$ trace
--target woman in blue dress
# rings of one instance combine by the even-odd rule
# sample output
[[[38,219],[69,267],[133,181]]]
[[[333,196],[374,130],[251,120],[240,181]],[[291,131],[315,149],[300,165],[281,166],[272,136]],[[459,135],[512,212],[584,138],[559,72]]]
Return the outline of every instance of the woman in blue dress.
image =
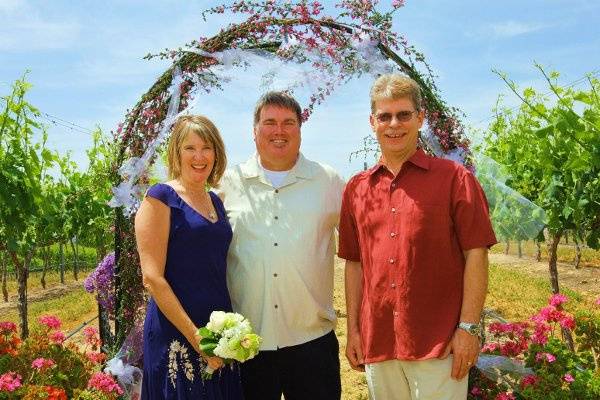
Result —
[[[135,231],[144,284],[151,296],[148,305],[144,328],[142,399],[155,400],[174,399],[238,400],[243,398],[238,367],[234,364],[224,366],[221,358],[208,356],[200,351],[197,329],[206,324],[212,311],[232,311],[231,304],[226,284],[226,257],[232,234],[222,203],[214,193],[206,190],[207,186],[216,187],[227,165],[224,145],[217,129],[211,121],[201,116],[183,116],[175,123],[168,147],[168,168],[170,181],[152,186],[148,191],[135,218]],[[207,365],[215,371],[210,379],[202,380],[201,371]]]

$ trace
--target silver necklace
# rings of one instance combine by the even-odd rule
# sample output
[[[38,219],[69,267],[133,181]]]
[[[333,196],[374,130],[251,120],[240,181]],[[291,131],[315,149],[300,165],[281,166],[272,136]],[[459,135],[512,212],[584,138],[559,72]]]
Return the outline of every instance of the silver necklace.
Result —
[[[217,220],[217,216],[215,212],[216,211],[213,211],[212,201],[209,193],[207,191],[205,192],[206,196],[205,199],[207,199],[208,203],[206,206],[208,211],[207,213],[208,219],[214,222]]]
[[[212,222],[216,222],[218,218],[216,213],[213,209],[212,200],[207,190],[204,190],[203,208],[207,210],[206,214],[206,218],[210,220]],[[191,198],[193,199],[194,193],[190,190],[186,190],[186,192],[189,192]],[[181,185],[185,190],[185,186],[179,180],[179,185]]]

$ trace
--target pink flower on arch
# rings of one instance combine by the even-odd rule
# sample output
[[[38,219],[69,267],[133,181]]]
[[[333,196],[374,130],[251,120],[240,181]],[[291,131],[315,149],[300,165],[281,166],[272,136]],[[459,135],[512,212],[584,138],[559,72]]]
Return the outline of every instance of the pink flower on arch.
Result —
[[[563,376],[563,381],[568,382],[566,383],[571,383],[575,381],[575,380],[571,374],[568,373]]]
[[[21,381],[22,377],[14,372],[8,372],[0,375],[0,392],[13,392],[22,385]]]
[[[56,316],[50,315],[45,315],[38,318],[39,323],[46,326],[47,328],[52,329],[59,329],[61,325],[61,321]]]
[[[600,306],[600,297],[596,299],[594,303],[596,305]]]

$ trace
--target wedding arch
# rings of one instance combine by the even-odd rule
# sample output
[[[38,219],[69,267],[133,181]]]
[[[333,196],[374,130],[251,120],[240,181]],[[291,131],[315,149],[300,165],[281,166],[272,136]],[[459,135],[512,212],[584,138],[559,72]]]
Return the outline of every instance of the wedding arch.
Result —
[[[114,169],[114,196],[110,204],[115,208],[115,282],[116,292],[115,335],[111,342],[112,349],[119,349],[133,327],[139,326],[145,301],[133,231],[132,216],[147,185],[149,167],[154,161],[157,148],[163,143],[176,116],[186,109],[192,99],[214,89],[224,90],[225,83],[220,80],[214,69],[247,66],[257,59],[305,65],[310,67],[287,89],[291,91],[307,82],[317,83],[304,107],[302,116],[305,121],[317,106],[338,87],[356,77],[366,74],[374,76],[388,72],[399,72],[409,76],[419,83],[423,90],[423,106],[428,127],[420,138],[422,147],[431,154],[449,157],[471,166],[469,144],[465,137],[458,110],[447,105],[442,99],[434,81],[434,76],[423,55],[392,29],[392,16],[405,3],[400,0],[391,1],[388,11],[380,11],[376,0],[341,0],[335,7],[339,14],[334,17],[325,14],[325,8],[319,1],[278,2],[274,0],[254,1],[240,0],[228,5],[211,8],[202,14],[204,19],[218,14],[241,15],[246,19],[242,22],[230,24],[213,37],[195,40],[178,49],[166,50],[145,57],[172,60],[172,65],[164,72],[126,115],[115,134],[120,149]],[[370,137],[366,137],[359,152],[376,151],[376,142]]]

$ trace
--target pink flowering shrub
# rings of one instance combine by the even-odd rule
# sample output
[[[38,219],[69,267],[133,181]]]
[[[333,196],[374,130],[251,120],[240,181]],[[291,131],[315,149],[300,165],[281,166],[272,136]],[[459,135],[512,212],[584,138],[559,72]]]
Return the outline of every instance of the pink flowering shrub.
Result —
[[[110,376],[99,372],[101,365],[106,359],[106,355],[100,351],[100,340],[96,329],[89,327],[83,331],[84,342],[79,345],[66,340],[65,334],[60,330],[61,322],[58,318],[48,315],[39,318],[37,326],[33,329],[29,338],[25,341],[15,340],[17,332],[15,324],[11,322],[0,322],[0,400],[9,399],[74,399],[117,400],[122,394],[122,390]]]
[[[526,322],[516,323],[491,323],[488,328],[488,341],[482,348],[482,353],[509,357],[515,361],[531,369],[534,373],[522,376],[516,387],[500,382],[493,382],[475,367],[470,374],[468,399],[537,399],[541,400],[576,399],[600,399],[600,370],[598,366],[600,361],[600,320],[590,312],[581,312],[574,316],[562,308],[568,301],[567,295],[555,294],[549,299],[548,304]],[[571,351],[561,338],[564,331],[572,332],[576,341],[575,351]]]
[[[61,325],[61,321],[56,317],[51,315],[46,315],[38,318],[39,323],[45,326],[49,329],[51,330],[55,330],[59,329]]]
[[[31,368],[35,369],[40,372],[42,372],[49,368],[50,368],[56,365],[56,364],[53,359],[49,359],[41,358],[41,357],[32,361],[31,366]]]
[[[13,372],[8,372],[0,375],[0,392],[13,392],[17,390],[21,385],[21,376]]]
[[[123,390],[121,388],[116,382],[112,376],[108,374],[100,372],[96,372],[90,379],[88,383],[88,388],[96,389],[106,394],[112,394],[118,396],[123,394]]]

